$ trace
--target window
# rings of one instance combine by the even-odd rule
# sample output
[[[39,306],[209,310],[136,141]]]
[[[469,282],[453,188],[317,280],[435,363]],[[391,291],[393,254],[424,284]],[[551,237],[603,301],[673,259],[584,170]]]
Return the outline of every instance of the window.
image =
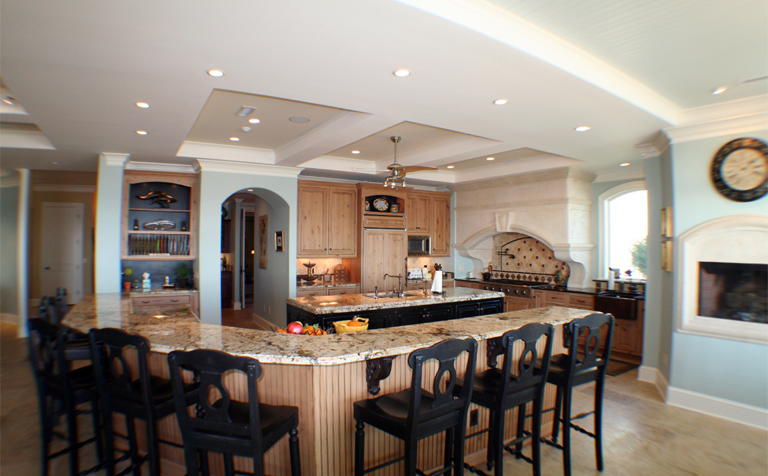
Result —
[[[600,225],[600,249],[598,277],[604,279],[608,277],[608,267],[621,270],[622,278],[626,278],[625,271],[631,270],[633,278],[646,278],[640,262],[645,260],[645,240],[647,236],[648,217],[647,204],[647,192],[644,181],[626,183],[613,188],[600,195],[599,199]],[[633,261],[633,250],[636,257]]]

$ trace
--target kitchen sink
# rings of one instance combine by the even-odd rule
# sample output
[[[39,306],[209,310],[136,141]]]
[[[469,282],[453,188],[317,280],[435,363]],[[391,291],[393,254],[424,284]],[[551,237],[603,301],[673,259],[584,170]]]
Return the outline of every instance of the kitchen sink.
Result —
[[[379,293],[377,298],[395,298],[400,297],[395,293]],[[376,294],[372,293],[366,293],[362,295],[369,298],[374,298]]]

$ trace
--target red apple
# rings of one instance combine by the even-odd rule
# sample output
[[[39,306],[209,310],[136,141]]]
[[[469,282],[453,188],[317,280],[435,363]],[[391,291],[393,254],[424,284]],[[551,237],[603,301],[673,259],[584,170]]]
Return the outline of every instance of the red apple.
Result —
[[[299,322],[292,322],[288,324],[287,328],[287,332],[289,333],[298,334],[302,334],[303,332],[303,325]]]

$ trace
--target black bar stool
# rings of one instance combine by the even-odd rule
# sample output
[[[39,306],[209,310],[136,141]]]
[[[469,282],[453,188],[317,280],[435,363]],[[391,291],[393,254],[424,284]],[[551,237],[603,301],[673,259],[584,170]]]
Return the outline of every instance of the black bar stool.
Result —
[[[489,428],[468,436],[467,439],[490,431],[487,455],[487,467],[489,471],[495,467],[495,476],[502,476],[504,450],[531,463],[533,467],[533,474],[537,476],[541,474],[540,452],[541,422],[544,394],[552,350],[554,328],[550,325],[531,323],[519,329],[506,332],[500,339],[500,348],[489,343],[488,356],[492,368],[478,374],[475,378],[471,401],[490,410]],[[516,438],[507,444],[504,443],[505,411],[518,407],[518,420]],[[522,455],[523,443],[528,439],[532,439],[532,458]],[[495,367],[495,359],[500,354],[504,354],[504,362],[501,370]],[[525,417],[532,417],[532,432],[525,431]],[[536,347],[541,338],[545,339],[543,354],[539,355]],[[514,348],[517,342],[522,342],[522,350],[519,355],[515,355]],[[525,408],[529,402],[533,402],[532,414],[526,415]],[[486,474],[482,470],[468,466],[469,471],[479,474]],[[457,384],[457,391],[465,384],[460,380]]]
[[[565,340],[568,353],[553,356],[547,381],[557,387],[554,424],[552,438],[543,442],[563,450],[564,476],[571,476],[570,447],[570,433],[571,427],[595,439],[596,462],[598,471],[603,471],[602,438],[602,421],[603,399],[606,370],[609,359],[615,318],[609,314],[594,313],[583,318],[575,319],[564,327]],[[571,417],[572,388],[595,381],[594,406],[592,411],[582,413]],[[583,418],[594,414],[594,434],[572,423],[572,421]],[[563,426],[563,445],[558,444],[559,428],[561,422]]]
[[[103,468],[103,453],[99,415],[99,400],[93,366],[88,365],[72,370],[70,361],[66,358],[64,348],[66,330],[41,318],[34,318],[27,321],[29,337],[28,341],[30,360],[36,382],[40,412],[41,425],[42,475],[49,475],[49,461],[62,455],[69,454],[70,475],[85,475]],[[85,471],[80,471],[79,449],[90,443],[95,443],[99,464]],[[92,413],[94,436],[83,441],[78,441],[77,416],[84,413]],[[68,446],[54,453],[49,453],[54,436],[68,440]],[[62,414],[66,416],[67,431],[64,435],[56,430],[57,422]],[[86,403],[90,403],[90,411],[78,410],[77,406]]]
[[[253,460],[254,476],[264,476],[263,455],[285,435],[289,435],[289,447],[292,476],[301,476],[297,428],[299,420],[297,407],[268,405],[258,402],[257,381],[263,369],[257,359],[235,356],[217,350],[195,350],[189,352],[173,351],[168,356],[177,417],[183,440],[185,458],[188,476],[197,476],[202,468],[203,474],[208,475],[207,452],[212,451],[224,454],[224,469],[228,476],[235,475],[233,455],[249,457]],[[222,379],[223,373],[237,369],[247,375],[248,402],[233,400]],[[191,415],[188,408],[190,403],[182,376],[181,370],[191,371],[194,376],[193,380],[198,386],[191,392],[196,404],[196,411]],[[210,397],[217,392],[216,401],[211,402]],[[238,470],[237,474],[247,474]]]
[[[174,413],[175,409],[172,386],[170,380],[150,375],[147,363],[147,357],[150,351],[150,342],[142,336],[128,334],[120,329],[106,328],[91,331],[89,335],[91,352],[102,403],[106,453],[107,475],[114,476],[116,463],[129,459],[131,460],[130,468],[138,473],[141,466],[147,461],[149,468],[149,475],[160,476],[160,463],[159,442],[182,449],[182,445],[159,439],[157,435],[157,421]],[[125,416],[129,449],[125,456],[115,459],[114,437],[118,436],[114,431],[112,416],[115,412]],[[146,422],[148,453],[143,457],[139,457],[135,426],[135,418]],[[128,355],[129,348],[135,351],[135,360]],[[192,390],[192,386],[187,386],[186,391]]]
[[[464,340],[452,339],[410,353],[408,362],[412,372],[411,387],[405,390],[354,403],[354,417],[356,421],[355,458],[355,476],[361,476],[405,459],[405,476],[424,474],[416,468],[418,440],[446,431],[444,468],[431,474],[448,474],[452,469],[455,476],[463,475],[465,423],[469,405],[476,362],[477,342],[472,338]],[[366,423],[405,441],[405,456],[390,461],[368,469],[364,469],[364,429]],[[421,388],[423,364],[432,359],[439,361],[439,367],[434,378],[431,392]],[[454,388],[457,381],[456,359],[465,351],[468,355],[464,378],[468,385],[455,395]]]

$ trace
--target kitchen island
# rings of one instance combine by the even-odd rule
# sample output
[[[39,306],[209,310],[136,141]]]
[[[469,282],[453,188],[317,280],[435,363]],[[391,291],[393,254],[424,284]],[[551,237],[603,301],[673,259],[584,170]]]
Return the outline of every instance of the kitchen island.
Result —
[[[503,292],[456,287],[446,288],[443,294],[425,293],[421,291],[406,291],[402,297],[392,293],[380,293],[376,298],[373,293],[341,296],[326,296],[291,298],[287,300],[287,322],[299,321],[303,323],[318,324],[324,328],[330,328],[335,321],[348,320],[356,316],[369,319],[369,329],[375,329],[442,321],[499,313],[503,311]]]
[[[148,338],[153,346],[150,361],[152,374],[168,376],[166,353],[176,349],[187,350],[206,348],[254,357],[262,362],[264,373],[258,385],[260,401],[276,405],[294,405],[300,408],[299,434],[303,475],[352,475],[354,437],[353,402],[371,397],[376,388],[383,394],[401,390],[410,384],[410,371],[405,357],[414,350],[451,338],[473,338],[479,341],[478,372],[489,367],[485,357],[488,341],[499,337],[506,331],[533,322],[551,323],[559,327],[570,320],[588,315],[589,311],[564,308],[545,308],[344,334],[320,336],[290,335],[273,332],[202,324],[186,305],[133,307],[129,294],[86,295],[64,319],[64,324],[85,333],[91,328],[116,327]],[[366,440],[368,464],[402,453],[402,443],[385,433],[369,428]],[[288,445],[285,439],[268,452],[265,458],[267,474],[288,474]],[[419,467],[427,469],[438,465],[443,450],[432,451],[428,448],[442,448],[442,435],[434,435],[420,444],[428,446],[420,452]],[[466,441],[467,461],[477,465],[484,461],[487,438],[482,436]],[[182,474],[183,455],[179,451],[162,449],[164,474]],[[181,442],[175,418],[163,419],[159,429],[161,438]],[[233,375],[228,381],[236,398],[244,399],[247,394],[244,376]],[[488,413],[475,405],[479,413],[479,426],[469,428],[474,431],[487,425]],[[401,465],[394,465],[376,474],[396,476],[401,472]],[[562,338],[555,339],[554,352],[563,352]],[[383,357],[388,358],[391,372],[382,372]],[[507,428],[514,429],[514,412],[509,412]],[[549,391],[546,407],[554,405],[554,395]],[[372,369],[376,369],[382,380],[371,379]]]

